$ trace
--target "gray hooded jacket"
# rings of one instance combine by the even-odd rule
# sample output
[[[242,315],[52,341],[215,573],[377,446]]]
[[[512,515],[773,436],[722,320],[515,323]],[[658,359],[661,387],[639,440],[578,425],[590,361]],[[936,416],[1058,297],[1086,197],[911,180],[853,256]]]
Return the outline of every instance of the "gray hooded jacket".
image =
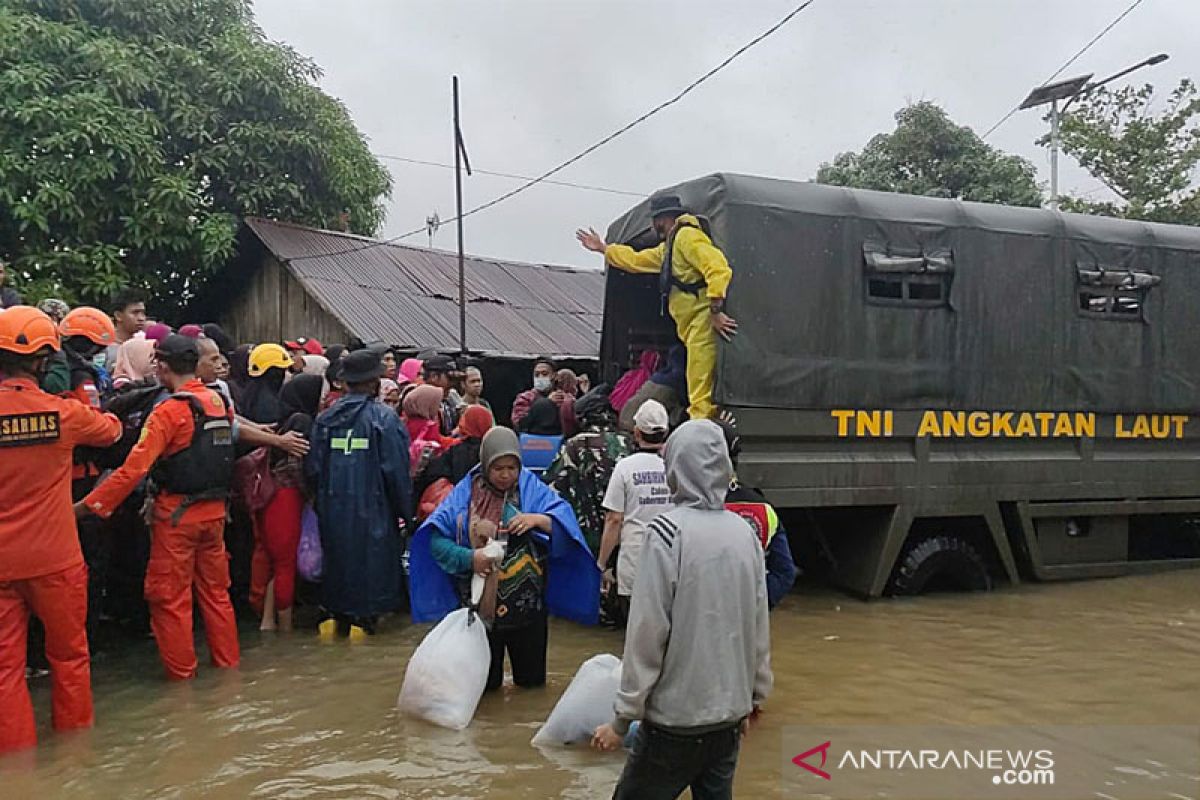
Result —
[[[753,530],[744,520],[723,508],[732,470],[722,430],[710,420],[687,421],[672,434],[665,449],[666,478],[675,507],[649,524],[632,595],[620,687],[615,706],[615,729],[623,735],[633,720],[645,720],[662,728],[691,730],[714,729],[737,722],[765,699],[772,686],[767,595],[763,550]]]

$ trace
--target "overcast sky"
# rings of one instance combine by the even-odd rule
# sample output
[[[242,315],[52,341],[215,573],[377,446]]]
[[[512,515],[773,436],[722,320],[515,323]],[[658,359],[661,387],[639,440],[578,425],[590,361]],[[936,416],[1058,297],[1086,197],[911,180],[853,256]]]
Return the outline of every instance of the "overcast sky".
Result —
[[[558,164],[672,95],[789,12],[800,0],[715,3],[647,0],[513,0],[410,2],[403,0],[255,0],[257,20],[270,38],[288,43],[323,67],[322,89],[344,101],[375,153],[452,164],[451,75],[461,76],[464,131],[473,167],[532,176]],[[691,94],[555,178],[640,193],[712,172],[730,171],[804,180],[840,151],[860,149],[871,136],[894,126],[892,114],[909,101],[927,99],[942,105],[956,122],[984,132],[1122,11],[1132,0],[820,0]],[[581,223],[602,229],[637,201],[635,197],[541,185],[465,221],[466,250],[475,254],[528,261],[600,266],[574,242],[573,232]],[[1060,77],[1092,72],[1102,78],[1159,51],[1171,54],[1169,62],[1137,72],[1136,79],[1153,82],[1164,93],[1185,76],[1200,77],[1200,0],[1146,0]],[[453,170],[385,160],[395,184],[383,235],[394,236],[421,226],[435,209],[444,220],[454,215]],[[1017,113],[988,140],[1032,160],[1048,184],[1048,155],[1033,142],[1047,128],[1037,110]],[[477,175],[464,181],[468,209],[519,185],[513,180]],[[1103,196],[1098,183],[1065,157],[1060,163],[1064,191]],[[453,249],[454,226],[442,226],[434,246]],[[424,232],[410,242],[426,244]]]

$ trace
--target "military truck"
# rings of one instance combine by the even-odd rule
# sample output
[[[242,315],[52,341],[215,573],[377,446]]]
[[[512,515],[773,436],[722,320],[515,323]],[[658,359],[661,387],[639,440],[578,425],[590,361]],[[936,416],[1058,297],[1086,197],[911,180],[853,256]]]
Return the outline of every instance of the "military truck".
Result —
[[[1122,574],[1200,565],[1200,229],[719,173],[670,188],[690,210],[707,217],[735,272],[726,307],[741,326],[733,342],[719,346],[715,400],[736,417],[743,443],[739,477],[762,490],[780,511],[804,568],[864,597]],[[674,341],[673,326],[662,310],[656,278],[608,269],[601,360],[607,378],[620,374],[644,347],[664,349]],[[643,202],[609,226],[607,240],[643,248],[657,243]]]

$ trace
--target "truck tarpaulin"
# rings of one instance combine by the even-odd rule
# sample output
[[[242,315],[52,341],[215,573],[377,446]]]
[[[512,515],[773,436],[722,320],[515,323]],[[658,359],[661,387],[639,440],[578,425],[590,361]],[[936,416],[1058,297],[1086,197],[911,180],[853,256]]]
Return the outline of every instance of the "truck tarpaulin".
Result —
[[[689,209],[710,218],[716,242],[735,269],[727,307],[741,325],[733,343],[721,345],[716,400],[730,406],[773,408],[1032,408],[1103,411],[1190,411],[1196,409],[1200,375],[1200,337],[1195,328],[1200,299],[1200,229],[928,197],[912,196],[719,173],[663,190],[679,194]],[[633,276],[610,274],[607,312],[629,323],[606,327],[603,360],[623,360],[638,326],[628,321],[659,313],[649,287],[626,292]],[[642,203],[610,226],[607,240],[650,246],[648,203]],[[654,306],[622,313],[613,302]]]

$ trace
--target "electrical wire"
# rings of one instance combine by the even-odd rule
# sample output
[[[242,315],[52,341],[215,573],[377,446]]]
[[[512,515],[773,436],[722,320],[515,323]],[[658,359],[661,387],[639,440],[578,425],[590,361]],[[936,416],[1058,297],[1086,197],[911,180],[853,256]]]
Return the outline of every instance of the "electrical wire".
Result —
[[[584,158],[655,115],[678,102],[750,49],[776,32],[792,19],[812,5],[817,0],[805,0],[777,22],[734,52],[676,94],[552,169],[503,194],[469,210],[447,221],[453,223],[493,207],[542,182]],[[289,261],[295,261],[336,256],[357,252],[392,243],[414,236],[427,230],[425,225],[397,236],[384,240],[372,241],[361,246],[328,253],[294,257]]]
[[[1135,9],[1146,0],[1136,0],[1095,36],[1051,75],[1042,82],[1041,86],[1048,84],[1057,77],[1085,53]],[[1020,108],[1019,104],[1011,110],[991,127],[981,138],[985,140],[997,129],[1015,114]]]
[[[646,192],[632,192],[605,187],[554,180],[543,180],[542,183],[591,191],[641,198],[646,196]],[[377,158],[419,165],[451,169],[455,169],[454,165],[444,163],[376,153]],[[528,176],[473,168],[472,173],[526,181],[533,181],[537,179]]]

